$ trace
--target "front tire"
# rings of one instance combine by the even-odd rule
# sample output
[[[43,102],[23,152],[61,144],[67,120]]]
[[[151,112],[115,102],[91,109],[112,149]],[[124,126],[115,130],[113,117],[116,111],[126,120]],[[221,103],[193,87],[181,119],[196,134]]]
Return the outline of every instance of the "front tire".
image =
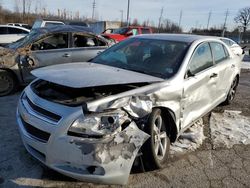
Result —
[[[159,109],[153,109],[152,113],[150,115],[147,123],[145,127],[145,132],[149,134],[151,136],[145,143],[142,148],[142,152],[143,154],[142,156],[144,165],[147,171],[148,170],[152,170],[162,168],[164,167],[168,158],[170,146],[170,140],[167,133],[166,124],[163,117],[162,116],[162,111]]]
[[[16,87],[16,81],[12,74],[6,71],[0,71],[0,96],[5,96],[10,94],[13,93]]]

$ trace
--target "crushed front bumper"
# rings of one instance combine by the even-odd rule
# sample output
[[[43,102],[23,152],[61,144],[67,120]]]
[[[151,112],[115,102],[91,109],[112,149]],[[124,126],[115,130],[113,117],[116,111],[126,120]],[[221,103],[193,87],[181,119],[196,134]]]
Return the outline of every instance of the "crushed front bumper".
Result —
[[[43,106],[47,107],[50,111],[58,113],[58,104],[54,104],[48,101],[41,99],[29,90],[26,97],[28,98],[29,102],[22,96],[18,103],[17,116],[17,120],[20,132],[24,145],[29,153],[47,166],[63,174],[79,180],[90,182],[109,184],[126,184],[130,173],[131,168],[138,151],[145,141],[148,139],[149,135],[140,130],[133,122],[125,129],[121,132],[107,138],[83,138],[67,135],[68,129],[74,120],[74,117],[78,116],[81,110],[77,108],[67,107],[62,106],[64,112],[60,114],[61,118],[55,123],[46,120],[39,112]],[[40,108],[35,108],[36,105]]]

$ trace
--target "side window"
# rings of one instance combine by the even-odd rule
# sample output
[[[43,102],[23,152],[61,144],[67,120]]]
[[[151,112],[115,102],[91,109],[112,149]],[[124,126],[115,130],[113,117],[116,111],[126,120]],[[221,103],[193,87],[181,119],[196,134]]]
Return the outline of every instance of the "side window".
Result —
[[[97,40],[94,36],[79,34],[73,34],[73,46],[76,47],[92,47],[97,46],[99,45]]]
[[[43,39],[38,41],[33,44],[31,49],[34,50],[44,50],[57,49],[68,48],[68,34],[66,33],[57,33],[55,34],[49,35],[49,36]]]
[[[141,30],[142,34],[150,34],[150,30],[145,28],[142,28]]]
[[[210,47],[208,43],[204,43],[197,47],[197,49],[195,51],[189,64],[189,71],[193,74],[195,74],[204,70],[212,66],[213,65],[213,61],[211,52]]]
[[[28,32],[21,29],[15,28],[10,28],[12,27],[8,28],[9,32],[9,34],[27,34]]]
[[[215,63],[219,63],[224,60],[227,59],[227,56],[226,56],[224,48],[222,44],[216,42],[212,42],[210,43],[212,51],[214,58]]]
[[[8,34],[8,30],[7,27],[0,27],[0,34]]]
[[[106,46],[106,43],[103,41],[97,38],[96,39],[98,46]]]

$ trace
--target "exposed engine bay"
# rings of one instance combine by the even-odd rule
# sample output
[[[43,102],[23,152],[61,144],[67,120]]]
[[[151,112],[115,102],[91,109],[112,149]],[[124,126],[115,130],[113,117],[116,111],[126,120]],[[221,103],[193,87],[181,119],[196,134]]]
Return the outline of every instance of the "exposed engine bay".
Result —
[[[50,101],[51,101],[69,106],[78,106],[82,104],[83,102],[87,102],[103,98],[112,95],[135,89],[142,86],[148,85],[150,83],[141,83],[112,85],[100,86],[91,87],[79,88],[73,88],[57,84],[43,80],[38,80],[31,85],[33,91],[39,96]]]

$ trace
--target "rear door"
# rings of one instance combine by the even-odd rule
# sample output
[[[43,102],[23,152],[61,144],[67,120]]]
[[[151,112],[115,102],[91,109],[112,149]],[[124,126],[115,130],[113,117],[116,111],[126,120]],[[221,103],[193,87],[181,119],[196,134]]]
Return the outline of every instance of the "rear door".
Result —
[[[236,68],[233,61],[229,56],[229,54],[226,48],[222,43],[216,42],[210,42],[210,45],[211,47],[214,60],[216,69],[218,73],[218,81],[216,87],[217,93],[216,91],[217,99],[218,101],[223,99],[227,94],[227,90],[229,87],[231,82],[232,82],[234,74],[234,69]]]
[[[85,62],[91,59],[104,50],[108,47],[106,42],[103,41],[97,37],[93,35],[82,33],[74,33],[72,34],[71,50],[71,55],[72,53],[71,61],[74,62]]]
[[[215,67],[213,65],[213,60],[211,50],[208,42],[199,45],[194,52],[187,69],[187,74],[184,80],[183,95],[181,103],[181,114],[182,128],[187,126],[209,111],[213,107],[215,103],[216,97],[216,87],[218,79],[218,74]]]

